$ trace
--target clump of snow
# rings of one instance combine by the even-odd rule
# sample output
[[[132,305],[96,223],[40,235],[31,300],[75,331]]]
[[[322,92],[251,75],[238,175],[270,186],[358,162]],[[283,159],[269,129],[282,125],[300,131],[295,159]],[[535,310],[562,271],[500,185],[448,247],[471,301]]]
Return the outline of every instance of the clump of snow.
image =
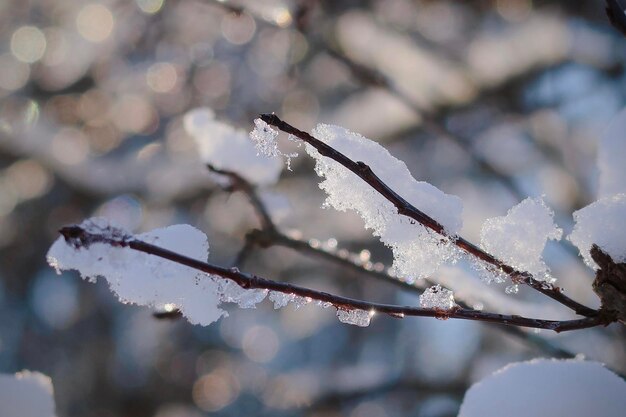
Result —
[[[443,288],[438,284],[426,289],[419,297],[420,307],[425,308],[434,309],[449,310],[453,308],[457,304],[455,304],[453,292],[447,289]]]
[[[250,133],[250,137],[254,142],[258,154],[264,155],[270,157],[275,157],[284,156],[287,161],[287,169],[291,172],[291,158],[294,158],[298,156],[297,152],[286,154],[282,152],[278,146],[277,139],[279,133],[263,120],[259,118],[254,120],[255,128]],[[291,142],[295,140],[291,134],[288,138]]]
[[[278,131],[274,130],[271,126],[261,119],[259,118],[254,120],[255,128],[250,133],[250,138],[254,141],[257,152],[265,156],[274,157],[282,155],[277,143]]]
[[[107,280],[112,291],[117,295],[121,302],[156,307],[175,305],[192,324],[207,325],[228,314],[218,306],[222,302],[234,302],[245,308],[250,308],[263,299],[267,293],[262,290],[244,290],[233,282],[215,276],[211,276],[177,263],[125,247],[114,246],[101,240],[96,239],[88,245],[73,245],[61,237],[54,242],[47,255],[48,263],[58,270],[78,270],[83,278],[91,280],[101,277]],[[188,225],[176,225],[133,236],[123,230],[110,225],[105,219],[95,219],[85,220],[80,227],[89,232],[106,237],[122,236],[125,241],[135,238],[201,261],[206,261],[209,247],[205,233]]]
[[[372,229],[374,235],[379,236],[382,242],[392,249],[394,256],[394,273],[401,275],[409,282],[431,275],[442,264],[447,261],[454,262],[458,257],[459,253],[450,240],[429,230],[408,217],[400,215],[392,204],[353,173],[333,160],[322,156],[312,146],[307,145],[306,150],[316,161],[316,173],[325,178],[319,185],[327,194],[326,205],[340,211],[355,210],[363,219],[367,228]],[[366,163],[381,180],[410,203],[443,225],[448,235],[453,236],[458,233],[462,225],[462,201],[457,197],[446,194],[428,183],[416,181],[411,175],[405,164],[391,155],[384,147],[358,134],[349,131],[342,127],[320,124],[313,131],[314,136],[354,160]]]
[[[552,281],[548,268],[541,257],[548,239],[559,240],[562,236],[562,230],[555,225],[553,218],[554,214],[552,210],[545,205],[542,198],[527,198],[509,210],[506,216],[487,219],[483,225],[481,232],[481,244],[484,249],[500,260],[518,270],[530,272],[537,280]]]
[[[55,417],[55,404],[53,396],[53,386],[50,378],[38,372],[25,371],[14,374],[0,374],[0,416],[7,417]]]
[[[466,393],[458,417],[526,417],[530,416],[553,417],[567,416],[572,417],[623,417],[626,409],[626,382],[599,363],[574,360],[550,360],[540,359],[527,362],[510,364],[472,386]]]
[[[246,131],[234,128],[230,125],[216,120],[213,111],[207,108],[199,108],[189,111],[184,118],[185,131],[195,139],[203,162],[211,165],[218,169],[236,172],[248,181],[254,184],[264,186],[276,183],[282,170],[283,163],[280,157],[265,158],[258,156],[254,145],[250,140]]]
[[[371,318],[373,314],[369,311],[357,309],[347,310],[341,309],[337,309],[337,316],[340,322],[348,324],[355,325],[361,327],[366,327],[370,325]]]
[[[295,299],[295,294],[291,294],[274,291],[270,291],[269,296],[269,300],[274,303],[274,309],[279,309],[287,305]]]
[[[480,277],[485,283],[490,284],[494,282],[499,284],[506,282],[509,277],[509,275],[499,268],[489,263],[479,259],[473,257],[469,258],[471,268],[478,272]]]
[[[626,194],[622,193],[601,199],[573,213],[576,224],[573,231],[568,238],[579,250],[586,264],[596,270],[598,266],[591,257],[590,251],[593,244],[597,245],[617,263],[626,263],[626,234],[623,227],[626,216]]]
[[[614,118],[600,140],[598,151],[598,167],[600,172],[599,181],[599,191],[598,198],[606,197],[620,193],[626,193],[626,170],[624,164],[626,160],[626,109],[624,109]]]
[[[243,288],[233,281],[225,279],[218,279],[220,299],[221,302],[234,303],[243,308],[255,308],[257,304],[263,301],[267,296],[269,291],[265,289],[245,289]]]

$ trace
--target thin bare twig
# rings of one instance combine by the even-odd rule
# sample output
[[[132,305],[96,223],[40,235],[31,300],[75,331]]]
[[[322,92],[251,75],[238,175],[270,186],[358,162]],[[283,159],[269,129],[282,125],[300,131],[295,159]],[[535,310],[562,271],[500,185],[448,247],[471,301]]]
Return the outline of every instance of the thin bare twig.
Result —
[[[460,236],[450,236],[441,224],[411,204],[393,190],[376,175],[368,165],[361,161],[354,161],[335,149],[306,132],[302,131],[283,121],[274,114],[261,114],[261,119],[270,125],[295,136],[314,147],[321,155],[331,158],[358,176],[395,206],[399,214],[409,217],[435,232],[450,239],[458,247],[476,258],[489,264],[510,276],[513,282],[525,284],[571,309],[581,316],[592,317],[599,315],[599,311],[581,304],[562,293],[560,288],[543,281],[536,280],[530,273],[520,271],[504,263]]]
[[[124,247],[172,261],[206,273],[231,280],[244,289],[264,289],[299,296],[311,301],[315,300],[324,303],[329,303],[338,310],[350,311],[355,310],[367,311],[371,314],[383,314],[396,318],[402,318],[406,316],[431,317],[444,320],[452,318],[457,319],[479,321],[514,326],[552,330],[558,333],[609,324],[614,321],[614,317],[604,314],[573,320],[560,321],[529,318],[516,315],[505,315],[456,307],[446,310],[394,305],[369,302],[331,294],[288,283],[274,281],[255,275],[241,272],[236,268],[226,268],[198,260],[140,240],[118,231],[105,235],[92,232],[78,225],[63,227],[60,232],[68,243],[74,247],[86,247],[95,243],[103,243],[118,247]]]

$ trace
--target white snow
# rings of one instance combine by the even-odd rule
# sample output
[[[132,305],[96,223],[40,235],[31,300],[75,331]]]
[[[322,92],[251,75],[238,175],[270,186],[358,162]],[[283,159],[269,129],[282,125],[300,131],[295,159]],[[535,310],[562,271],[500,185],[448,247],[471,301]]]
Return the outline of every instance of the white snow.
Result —
[[[283,164],[281,157],[266,158],[258,156],[254,145],[250,140],[246,131],[234,128],[228,124],[216,120],[213,111],[207,108],[199,108],[189,111],[184,118],[184,125],[187,133],[195,139],[202,159],[204,163],[210,164],[219,169],[236,172],[250,182],[257,185],[266,186],[276,183],[282,170]]]
[[[527,417],[531,416],[552,417],[623,417],[626,409],[626,382],[599,363],[574,360],[551,360],[540,359],[527,362],[510,364],[472,386],[466,393],[458,417]]]
[[[272,157],[280,156],[282,153],[278,147],[277,138],[279,133],[261,119],[259,118],[254,120],[255,128],[250,133],[250,137],[254,142],[257,152],[262,155]]]
[[[227,313],[219,307],[221,302],[237,303],[241,308],[251,308],[264,299],[267,294],[265,290],[244,290],[233,282],[209,275],[165,259],[147,254],[125,247],[116,247],[106,243],[93,243],[87,247],[74,248],[61,237],[51,247],[47,255],[48,263],[59,271],[73,269],[78,270],[83,278],[91,280],[102,277],[107,280],[112,291],[117,295],[121,302],[156,307],[175,305],[191,323],[205,325],[211,324]],[[189,225],[175,225],[135,236],[135,238],[201,261],[206,261],[209,248],[206,235]],[[94,233],[120,240],[134,238],[130,234],[109,224],[106,219],[97,218],[84,221],[80,226]]]
[[[354,210],[363,218],[366,227],[372,229],[374,234],[394,252],[394,271],[410,282],[431,275],[443,262],[456,260],[458,253],[450,241],[418,224],[408,217],[399,215],[392,204],[349,170],[329,158],[323,157],[311,146],[307,145],[306,150],[316,161],[316,173],[325,178],[319,185],[327,194],[326,205],[341,211]],[[456,235],[462,226],[462,202],[458,197],[448,195],[428,183],[416,181],[411,175],[405,164],[391,155],[384,147],[358,134],[349,131],[341,127],[321,124],[313,130],[313,136],[331,146],[355,161],[361,161],[369,165],[375,174],[403,198],[442,224],[449,235]]]
[[[53,386],[50,378],[38,372],[24,371],[13,374],[0,374],[0,416],[5,417],[55,417],[55,405],[53,395]]]
[[[263,155],[269,157],[285,157],[287,168],[291,172],[291,159],[299,156],[298,152],[288,153],[283,153],[278,146],[277,139],[279,132],[275,130],[268,124],[260,118],[254,119],[255,127],[250,133],[250,138],[254,143],[257,150],[257,154]],[[292,141],[296,141],[292,135],[288,135],[288,140]]]
[[[545,205],[542,198],[527,198],[509,210],[506,216],[492,218],[485,221],[481,231],[481,247],[503,262],[521,271],[527,271],[539,280],[552,281],[549,270],[542,258],[542,254],[548,239],[560,240],[562,236],[562,230],[554,224],[553,211]]]
[[[268,299],[273,302],[275,309],[279,309],[287,305],[295,299],[295,294],[288,294],[276,291],[270,291]]]
[[[432,309],[451,310],[455,305],[453,292],[444,288],[437,284],[426,289],[419,297],[420,307]]]
[[[626,108],[615,116],[604,133],[600,141],[598,151],[598,167],[600,172],[599,181],[599,198],[608,197],[615,194],[622,193],[626,193]]]
[[[626,217],[626,194],[622,193],[603,198],[573,213],[576,223],[573,231],[568,238],[579,250],[586,264],[596,270],[598,266],[591,257],[590,251],[593,244],[598,245],[604,252],[608,253],[615,262],[621,263],[626,262],[626,235],[623,228]]]
[[[337,309],[337,316],[340,322],[347,324],[355,325],[361,327],[365,327],[369,326],[373,314],[369,311],[357,309],[347,310],[341,309]]]

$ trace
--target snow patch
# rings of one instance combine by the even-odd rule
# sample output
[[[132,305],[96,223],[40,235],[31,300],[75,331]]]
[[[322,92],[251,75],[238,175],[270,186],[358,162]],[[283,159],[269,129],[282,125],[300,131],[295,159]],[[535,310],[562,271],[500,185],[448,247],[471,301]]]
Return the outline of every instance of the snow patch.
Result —
[[[548,267],[542,259],[542,253],[548,240],[560,240],[562,236],[562,230],[555,225],[553,211],[547,207],[542,198],[527,198],[509,210],[506,216],[487,219],[483,225],[481,232],[481,247],[500,260],[520,271],[526,271],[532,274],[535,279],[552,282]]]
[[[626,194],[622,193],[601,199],[573,213],[574,219],[576,223],[573,231],[568,238],[579,250],[586,264],[594,269],[598,269],[598,265],[592,259],[590,251],[593,244],[598,245],[602,250],[610,255],[615,263],[626,263],[626,234],[623,227],[626,216]]]
[[[319,185],[327,194],[325,205],[340,211],[354,210],[363,218],[366,227],[372,230],[374,235],[380,237],[381,241],[392,249],[394,256],[394,270],[397,275],[401,275],[409,282],[431,275],[445,262],[454,262],[460,254],[450,240],[430,230],[406,216],[399,215],[396,208],[386,199],[355,174],[338,163],[319,154],[315,148],[307,144],[306,152],[316,160],[316,173],[325,179]],[[455,236],[462,227],[462,201],[457,197],[446,194],[432,185],[425,182],[416,181],[411,175],[405,164],[391,155],[384,147],[356,133],[351,132],[342,127],[320,124],[312,132],[316,138],[344,154],[354,161],[361,161],[368,165],[381,180],[410,203],[443,225],[448,235]]]
[[[26,370],[15,374],[0,374],[0,416],[7,417],[55,417],[55,404],[53,396],[53,386],[50,378],[38,372],[32,372]]]
[[[557,417],[565,416],[572,417],[622,417],[626,408],[626,382],[599,363],[574,360],[553,360],[540,359],[527,362],[510,364],[472,386],[466,393],[458,417],[526,417],[530,416]]]

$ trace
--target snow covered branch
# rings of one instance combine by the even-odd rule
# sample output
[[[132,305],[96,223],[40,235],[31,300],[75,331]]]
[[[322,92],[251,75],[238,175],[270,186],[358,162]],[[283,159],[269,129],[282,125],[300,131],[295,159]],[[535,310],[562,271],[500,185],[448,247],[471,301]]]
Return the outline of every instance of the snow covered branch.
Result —
[[[407,316],[432,317],[443,320],[452,318],[487,322],[515,326],[552,330],[556,332],[568,331],[609,324],[610,320],[601,315],[575,320],[560,321],[536,319],[513,315],[505,315],[461,308],[455,305],[445,291],[434,290],[419,300],[430,308],[402,306],[369,302],[335,295],[283,282],[278,282],[251,274],[241,272],[236,268],[226,268],[199,260],[141,240],[116,227],[105,225],[100,221],[87,221],[80,225],[67,226],[59,230],[68,246],[64,249],[54,245],[49,256],[49,261],[55,266],[66,269],[71,267],[72,257],[78,252],[88,256],[81,261],[95,263],[103,261],[101,246],[90,257],[88,253],[91,247],[104,244],[116,248],[128,249],[150,255],[209,274],[198,279],[210,280],[215,277],[231,281],[244,290],[265,290],[263,296],[256,299],[261,301],[268,291],[281,294],[285,299],[270,295],[276,305],[281,306],[298,297],[304,304],[315,301],[322,307],[335,307],[340,321],[366,327],[375,314],[382,314],[397,318],[403,318]],[[213,295],[215,299],[228,300],[231,296],[224,292]],[[183,312],[186,299],[173,300],[182,304]],[[125,268],[129,265],[119,264],[119,268]],[[104,259],[104,262],[113,262],[113,259]],[[161,272],[168,274],[167,270]]]
[[[268,124],[299,138],[316,149],[321,155],[332,159],[351,171],[359,177],[386,199],[397,209],[397,213],[411,218],[425,227],[448,239],[460,249],[480,260],[489,264],[498,270],[510,276],[514,283],[523,283],[566,306],[574,310],[577,314],[589,317],[598,316],[598,311],[583,305],[563,294],[560,288],[546,282],[537,280],[528,272],[519,271],[511,266],[504,263],[472,243],[457,235],[450,235],[443,225],[410,203],[398,194],[379,178],[368,165],[363,162],[350,159],[344,154],[306,132],[302,131],[283,121],[274,114],[262,114],[261,119]]]

